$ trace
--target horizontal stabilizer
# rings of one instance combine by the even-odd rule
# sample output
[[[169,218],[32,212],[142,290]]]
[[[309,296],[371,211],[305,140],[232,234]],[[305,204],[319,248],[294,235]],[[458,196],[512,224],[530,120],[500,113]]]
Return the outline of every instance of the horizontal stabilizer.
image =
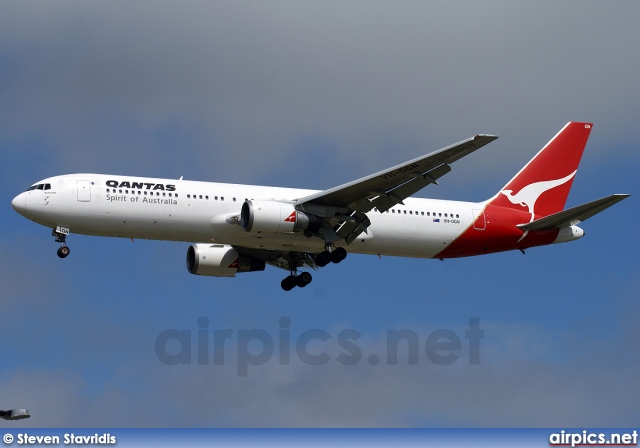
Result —
[[[626,198],[631,195],[627,194],[615,194],[610,196],[603,198],[584,204],[538,219],[529,223],[516,225],[519,228],[526,231],[533,231],[557,229],[577,224],[597,214]]]

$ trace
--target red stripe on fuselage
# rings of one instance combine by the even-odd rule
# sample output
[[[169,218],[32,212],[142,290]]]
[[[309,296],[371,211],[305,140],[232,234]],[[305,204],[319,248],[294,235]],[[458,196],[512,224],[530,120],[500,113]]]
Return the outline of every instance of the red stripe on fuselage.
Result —
[[[520,242],[524,232],[515,225],[531,222],[531,215],[526,211],[520,211],[490,204],[484,209],[484,215],[479,215],[471,226],[464,231],[460,236],[433,258],[453,258],[471,256],[518,249],[525,249],[530,247],[550,244],[554,242],[558,234],[558,230],[529,232]],[[484,227],[483,231],[477,229]]]

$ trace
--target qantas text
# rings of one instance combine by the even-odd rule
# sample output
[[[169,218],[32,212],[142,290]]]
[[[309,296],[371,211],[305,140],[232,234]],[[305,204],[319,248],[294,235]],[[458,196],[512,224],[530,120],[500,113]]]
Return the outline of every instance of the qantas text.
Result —
[[[107,186],[115,188],[126,188],[139,189],[154,190],[171,191],[175,191],[176,189],[175,185],[171,184],[148,183],[138,182],[133,182],[125,181],[119,182],[115,180],[108,180],[106,183]]]

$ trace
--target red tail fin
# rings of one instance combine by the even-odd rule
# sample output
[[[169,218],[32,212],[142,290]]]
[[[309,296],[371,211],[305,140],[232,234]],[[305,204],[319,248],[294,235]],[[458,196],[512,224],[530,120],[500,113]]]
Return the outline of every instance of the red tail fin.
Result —
[[[571,186],[592,127],[592,123],[570,122],[546,145],[537,154],[491,201],[492,205],[528,211],[531,215],[531,220],[549,215],[563,210]]]

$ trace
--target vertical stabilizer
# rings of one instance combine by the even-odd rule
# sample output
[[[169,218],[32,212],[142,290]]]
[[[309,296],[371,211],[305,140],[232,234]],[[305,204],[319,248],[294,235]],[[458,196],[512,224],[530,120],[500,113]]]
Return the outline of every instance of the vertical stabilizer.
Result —
[[[570,122],[536,154],[534,158],[507,183],[491,201],[491,205],[526,211],[531,214],[531,221],[563,210],[582,155],[592,127],[592,123]]]

